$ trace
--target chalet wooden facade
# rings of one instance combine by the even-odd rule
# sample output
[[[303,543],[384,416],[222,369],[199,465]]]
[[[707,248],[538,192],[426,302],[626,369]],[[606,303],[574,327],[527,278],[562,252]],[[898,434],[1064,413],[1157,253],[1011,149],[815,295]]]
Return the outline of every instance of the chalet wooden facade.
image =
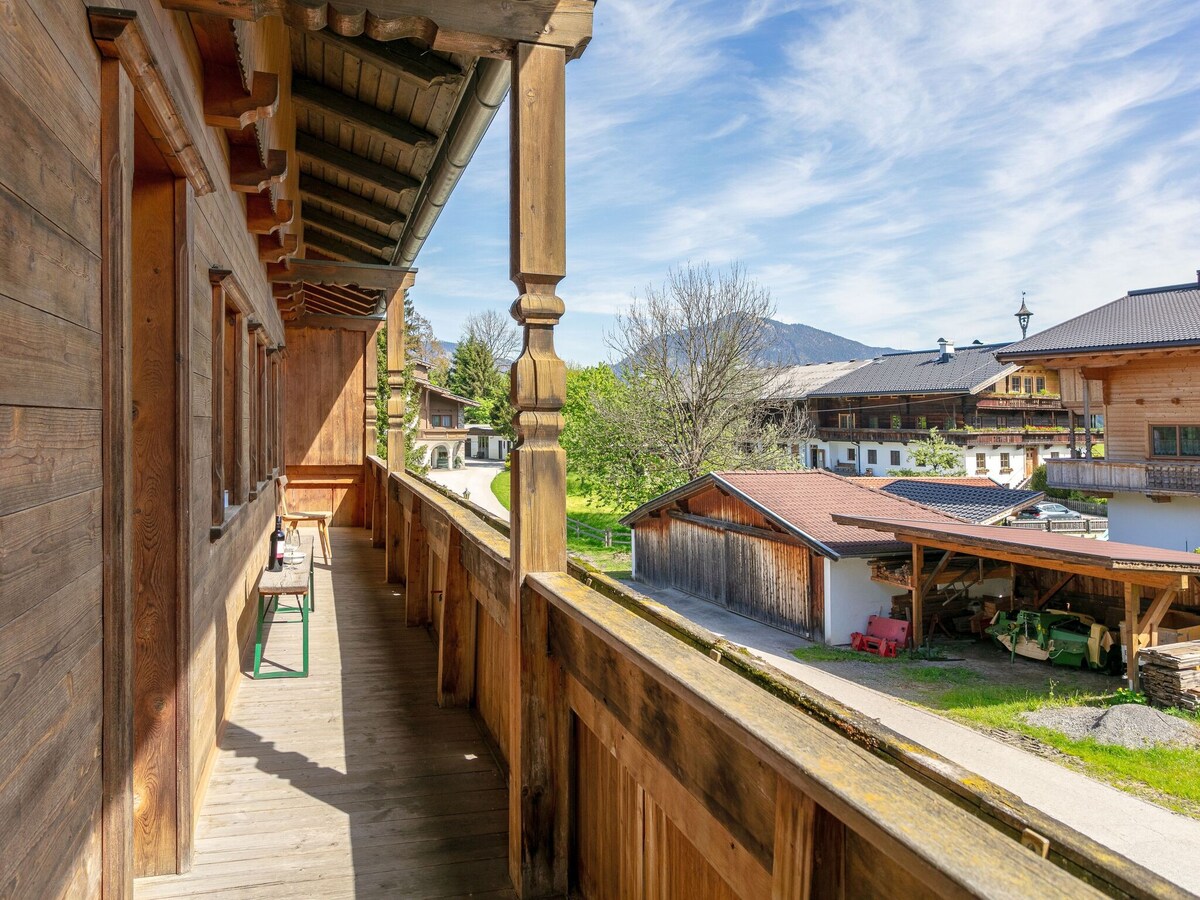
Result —
[[[917,469],[907,446],[913,441],[927,439],[933,427],[961,451],[961,465],[968,475],[986,476],[1013,487],[1023,481],[1046,459],[1067,458],[1077,451],[1075,412],[1062,405],[1057,372],[1035,364],[1019,366],[997,362],[994,354],[1007,345],[978,343],[958,348],[944,339],[937,350],[887,354],[862,364],[835,363],[799,369],[827,370],[829,378],[814,370],[809,379],[799,378],[805,389],[793,399],[806,402],[816,434],[801,450],[806,464],[852,475],[885,475],[894,470]],[[1089,435],[1094,443],[1102,438],[1099,415]]]
[[[1132,291],[1122,298],[1005,349],[999,356],[1006,360],[1034,362],[1061,373],[1063,403],[1086,420],[1101,412],[1106,426],[1105,452],[1100,460],[1087,451],[1082,459],[1053,461],[1046,469],[1050,486],[1109,496],[1110,530],[1114,539],[1188,551],[1200,548],[1200,400],[1200,283],[1192,283]]]
[[[465,419],[466,409],[478,405],[475,401],[460,396],[430,381],[428,364],[418,361],[411,366],[417,389],[416,449],[423,454],[423,463],[433,468],[454,468],[462,465],[467,455],[467,446],[471,436]]]
[[[491,891],[507,896],[955,896],[1171,896],[1172,886],[987,786],[862,724],[836,731],[738,662],[717,664],[691,631],[567,566],[564,461],[558,440],[566,375],[552,338],[566,305],[555,293],[565,274],[565,73],[592,36],[591,0],[114,0],[119,8],[90,8],[80,0],[10,0],[0,30],[0,99],[8,126],[0,166],[0,323],[0,641],[0,895],[17,898],[134,896],[165,896],[415,896]],[[504,531],[403,471],[403,304],[419,249],[507,91],[511,91],[511,270],[524,349],[511,370],[518,442],[512,453],[512,519]],[[285,471],[291,508],[332,510],[337,560],[317,573],[314,678],[252,683],[243,673],[255,626],[256,589]],[[375,457],[376,330],[387,321],[388,461]],[[437,765],[479,763],[486,788],[446,792]],[[310,794],[274,805],[280,787]]]

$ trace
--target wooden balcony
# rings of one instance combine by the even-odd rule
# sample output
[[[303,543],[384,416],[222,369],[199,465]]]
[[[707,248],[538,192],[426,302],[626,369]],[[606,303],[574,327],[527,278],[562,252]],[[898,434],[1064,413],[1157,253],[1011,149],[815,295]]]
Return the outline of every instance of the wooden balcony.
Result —
[[[980,396],[975,403],[979,409],[1055,410],[1065,410],[1059,396],[1017,395],[1008,396],[1002,395]]]
[[[1066,444],[1070,433],[1067,428],[1038,430],[1010,429],[938,430],[947,441],[960,445],[992,444],[997,445],[1017,445]],[[817,435],[824,440],[857,442],[866,441],[883,443],[890,442],[907,443],[911,441],[928,440],[930,429],[907,428],[885,429],[820,427]],[[1103,439],[1101,433],[1093,431],[1093,440]]]
[[[1083,491],[1100,495],[1119,493],[1141,493],[1149,495],[1200,495],[1200,463],[1170,462],[1143,460],[1101,459],[1058,459],[1046,461],[1048,485],[1053,488]]]
[[[512,896],[507,861],[507,781],[476,719],[466,708],[437,708],[438,649],[425,629],[406,628],[403,591],[384,580],[384,553],[372,548],[371,535],[358,528],[333,528],[334,567],[316,565],[316,608],[311,621],[310,676],[306,679],[242,681],[197,822],[193,868],[185,875],[140,879],[135,883],[138,900],[181,897],[274,898]],[[300,658],[298,627],[278,624],[267,635],[265,660],[285,666]]]

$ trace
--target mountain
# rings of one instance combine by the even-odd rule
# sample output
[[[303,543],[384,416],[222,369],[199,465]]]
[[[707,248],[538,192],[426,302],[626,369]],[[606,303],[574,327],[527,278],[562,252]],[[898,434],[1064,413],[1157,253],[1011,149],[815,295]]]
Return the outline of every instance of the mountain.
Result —
[[[872,358],[882,353],[895,352],[893,348],[872,346],[800,323],[788,324],[773,320],[766,320],[772,336],[765,360],[771,364],[794,365]]]

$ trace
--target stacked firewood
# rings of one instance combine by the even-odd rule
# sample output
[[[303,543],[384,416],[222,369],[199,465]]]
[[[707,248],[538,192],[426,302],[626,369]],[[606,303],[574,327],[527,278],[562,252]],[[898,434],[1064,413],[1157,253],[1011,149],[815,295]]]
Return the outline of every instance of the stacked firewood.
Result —
[[[1200,640],[1141,649],[1139,656],[1142,663],[1140,674],[1143,691],[1154,705],[1179,707],[1191,710],[1200,709]]]

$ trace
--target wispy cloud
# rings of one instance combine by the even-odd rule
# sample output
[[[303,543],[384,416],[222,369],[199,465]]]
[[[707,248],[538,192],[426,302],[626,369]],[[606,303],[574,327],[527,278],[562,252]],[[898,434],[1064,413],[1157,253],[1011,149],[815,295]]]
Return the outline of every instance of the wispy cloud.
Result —
[[[569,310],[559,343],[577,358],[599,358],[604,317],[682,260],[741,261],[773,292],[781,317],[891,346],[926,346],[937,333],[988,340],[1014,336],[1012,312],[1026,289],[1041,327],[1113,298],[1128,288],[1182,280],[1199,264],[1200,74],[1190,50],[1200,38],[1200,11],[1194,3],[1142,0],[1107,5],[1088,0],[1012,0],[1003,4],[874,0],[727,3],[722,0],[607,0],[597,6],[597,33],[585,56],[569,67],[569,274],[561,289]],[[418,295],[437,307],[437,327],[485,303],[508,303],[505,122],[497,121],[423,256]]]

